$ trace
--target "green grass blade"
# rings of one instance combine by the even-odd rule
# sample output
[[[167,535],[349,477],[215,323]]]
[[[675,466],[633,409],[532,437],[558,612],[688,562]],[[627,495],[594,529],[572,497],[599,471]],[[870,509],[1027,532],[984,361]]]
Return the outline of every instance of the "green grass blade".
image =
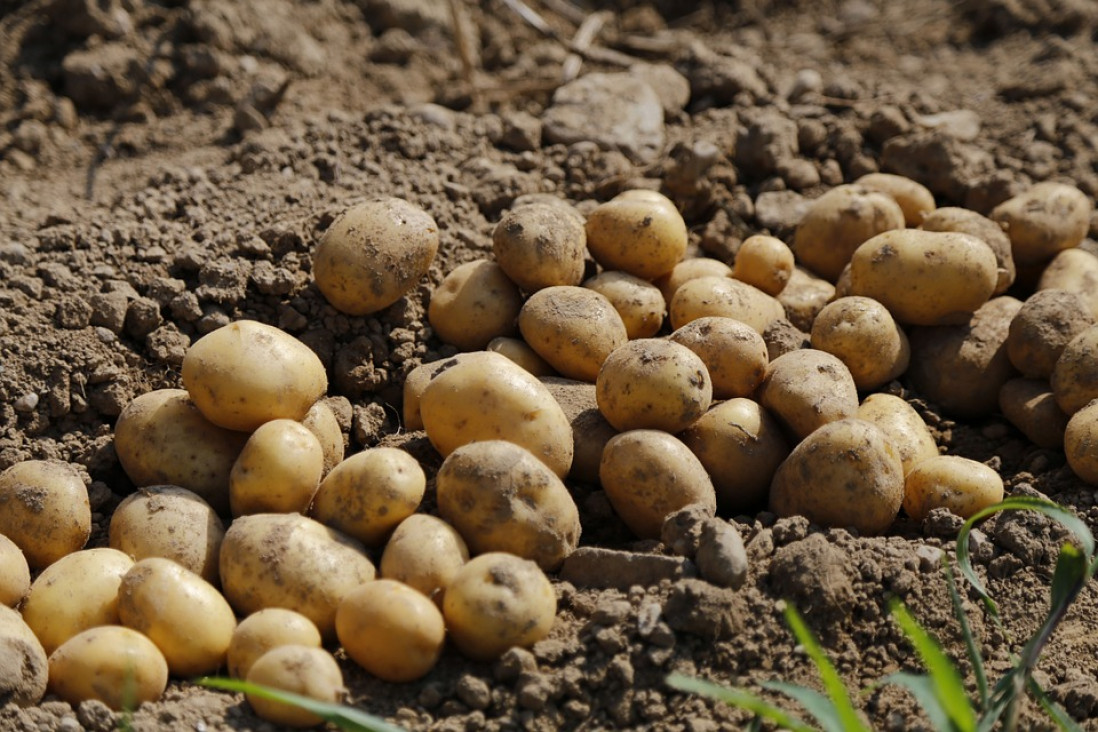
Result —
[[[986,710],[989,703],[989,686],[984,662],[965,612],[952,569],[948,557],[944,557],[943,568],[955,618],[960,626],[968,658],[973,670],[979,698],[979,707],[981,711]]]
[[[846,732],[846,728],[834,704],[830,698],[813,689],[788,682],[773,681],[762,683],[763,687],[779,692],[793,699],[815,718],[820,728],[826,732]]]
[[[1031,676],[1027,681],[1027,687],[1030,692],[1038,701],[1048,715],[1060,729],[1066,732],[1082,732],[1082,728],[1076,723],[1060,705],[1053,701]]]
[[[814,732],[813,728],[776,706],[768,702],[757,695],[747,691],[725,687],[714,683],[686,676],[681,674],[673,673],[666,678],[666,683],[672,688],[682,691],[698,694],[723,703],[749,711],[774,723],[781,728],[796,732]]]
[[[198,680],[198,684],[205,687],[250,694],[263,698],[290,704],[304,709],[349,732],[405,732],[402,728],[349,706],[319,701],[305,696],[265,686],[234,679],[206,677]]]
[[[882,679],[882,683],[890,683],[899,685],[908,689],[927,715],[933,729],[943,731],[957,729],[951,722],[950,717],[939,698],[933,681],[927,675],[898,672],[886,676]],[[975,730],[975,725],[971,728]]]

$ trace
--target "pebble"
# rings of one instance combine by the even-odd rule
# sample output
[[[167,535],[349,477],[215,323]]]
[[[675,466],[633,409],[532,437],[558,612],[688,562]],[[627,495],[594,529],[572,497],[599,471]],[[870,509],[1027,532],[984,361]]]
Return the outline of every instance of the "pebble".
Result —
[[[742,586],[747,576],[748,568],[748,559],[741,536],[735,527],[723,520],[714,518],[706,522],[703,528],[695,559],[702,578],[718,586],[736,589]]]

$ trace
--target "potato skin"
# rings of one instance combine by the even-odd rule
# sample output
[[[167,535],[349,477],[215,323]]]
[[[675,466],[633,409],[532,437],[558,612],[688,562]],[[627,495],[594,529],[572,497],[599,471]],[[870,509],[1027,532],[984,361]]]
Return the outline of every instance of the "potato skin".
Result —
[[[709,407],[712,400],[712,384],[705,363],[690,349],[675,342],[658,339],[641,339],[628,342],[611,353],[600,370],[596,384],[596,398],[599,409],[610,424],[620,431],[635,429],[657,429],[672,433],[680,432],[699,418]]]
[[[567,204],[532,203],[516,207],[505,213],[493,231],[493,252],[497,262],[510,279],[526,292],[534,292],[545,287],[560,285],[578,285],[582,280],[585,268],[586,234],[583,219],[566,208]]]
[[[137,631],[118,625],[106,625],[88,629],[69,639],[49,656],[49,690],[74,707],[84,701],[94,699],[102,702],[116,712],[128,707],[135,708],[145,702],[153,702],[159,699],[165,691],[169,673],[166,660],[153,642]]]
[[[831,354],[811,349],[802,349],[787,353],[770,362],[758,392],[758,401],[787,428],[796,439],[803,439],[826,423],[854,416],[858,407],[857,389],[849,370],[843,362]]]
[[[905,475],[921,462],[939,454],[936,442],[925,422],[907,401],[895,395],[883,393],[875,393],[867,396],[858,408],[855,417],[873,423],[885,433],[901,460]]]
[[[1098,324],[1088,328],[1077,334],[1064,349],[1057,361],[1050,379],[1050,383],[1058,405],[1069,416],[1086,406],[1091,400],[1098,397]]]
[[[1083,481],[1092,485],[1098,485],[1098,433],[1098,401],[1092,401],[1073,414],[1068,422],[1064,435],[1064,449],[1068,464],[1074,473]]]
[[[935,211],[936,205],[933,195],[927,187],[907,177],[879,172],[864,175],[857,179],[853,184],[875,191],[883,193],[893,198],[902,209],[906,226],[919,226],[929,214]]]
[[[524,341],[520,339],[502,336],[493,339],[486,345],[486,350],[503,355],[536,377],[556,375],[557,371],[543,359]]]
[[[689,280],[706,276],[731,277],[733,269],[720,260],[706,257],[695,257],[686,259],[676,264],[671,272],[656,279],[653,283],[660,289],[666,303],[670,304],[679,287]]]
[[[312,406],[301,421],[302,425],[312,432],[321,445],[323,457],[323,475],[327,475],[334,466],[343,460],[345,447],[344,442],[344,436],[338,420],[333,410],[324,399],[320,399]]]
[[[14,607],[25,597],[31,586],[31,580],[29,566],[24,555],[17,545],[7,537],[0,533],[0,605]]]
[[[338,664],[332,655],[322,648],[289,644],[275,647],[254,662],[246,678],[249,683],[264,685],[330,703],[338,702],[345,693],[342,674]],[[299,707],[259,697],[253,694],[245,694],[245,698],[258,716],[277,725],[298,728],[314,727],[324,722],[321,718]]]
[[[725,399],[753,396],[764,376],[769,360],[766,342],[757,331],[741,321],[720,317],[706,317],[691,321],[671,334],[669,339],[688,348],[701,358],[709,374],[715,399]]]
[[[494,337],[514,335],[517,329],[516,323],[523,301],[519,288],[507,276],[497,263],[486,260],[477,260],[460,265],[446,275],[433,292],[428,307],[428,320],[440,339],[464,351],[476,351],[484,348]]]
[[[401,582],[417,590],[440,604],[446,588],[460,569],[470,558],[469,550],[465,541],[455,528],[441,519],[428,514],[416,513],[406,518],[395,530],[386,545],[379,564],[379,570],[382,577]]]
[[[855,251],[862,243],[883,232],[904,228],[904,212],[891,196],[858,185],[840,185],[830,190],[811,203],[795,232],[793,250],[799,263],[824,279],[834,282]]]
[[[226,655],[227,668],[231,677],[244,680],[253,663],[268,651],[281,645],[300,645],[320,648],[322,643],[321,635],[313,622],[300,613],[288,609],[272,607],[255,612],[240,621],[234,629]]]
[[[900,376],[907,368],[910,358],[910,345],[906,335],[883,305],[872,298],[852,296],[837,299],[823,308],[815,318],[811,333],[812,347],[838,357],[848,368],[859,391],[868,391],[879,387]]]
[[[583,287],[594,290],[607,298],[621,317],[625,326],[628,339],[649,338],[658,333],[663,323],[667,306],[663,295],[657,286],[628,273],[612,271],[605,271],[583,282]]]
[[[1012,253],[1010,240],[999,224],[974,211],[955,207],[944,207],[931,212],[922,220],[920,229],[938,232],[952,231],[972,235],[984,241],[991,247],[997,262],[997,282],[992,295],[1001,295],[1014,283],[1017,272]]]
[[[488,363],[497,363],[492,356],[488,356],[486,351],[473,351],[466,353],[460,353],[449,359],[423,363],[411,370],[406,376],[403,388],[403,411],[404,428],[409,431],[420,430],[424,428],[420,406],[422,395],[431,381],[437,376],[450,368],[456,363],[462,361],[489,358]]]
[[[1037,285],[1037,290],[1059,289],[1075,293],[1082,299],[1091,313],[1092,317],[1098,320],[1098,257],[1085,250],[1074,248],[1062,251],[1053,258],[1044,269]]]
[[[649,281],[671,272],[685,254],[688,238],[686,225],[679,211],[669,202],[622,195],[595,208],[587,218],[586,228],[588,248],[595,259],[606,270],[620,270]]]
[[[30,460],[14,464],[0,474],[0,533],[12,540],[22,551],[30,568],[36,570],[43,569],[67,554],[79,550],[86,544],[91,532],[91,512],[87,490],[81,478],[72,466],[59,461]]]
[[[49,676],[47,655],[40,642],[17,611],[5,605],[0,605],[0,699],[4,704],[12,703],[20,707],[30,707],[38,704],[46,693]]]
[[[770,323],[785,316],[785,310],[777,300],[749,284],[728,277],[700,277],[688,281],[678,288],[670,304],[671,327],[677,330],[692,321],[707,316],[729,317],[746,323],[762,334]]]
[[[1084,239],[1089,228],[1093,205],[1088,196],[1074,186],[1053,182],[1042,182],[997,206],[990,214],[991,219],[1003,225],[1011,241],[1013,258],[1020,266],[1047,261],[1063,250],[1075,247]]]
[[[230,477],[230,506],[233,516],[256,513],[289,512],[304,512],[309,506],[320,482],[324,467],[324,450],[316,436],[301,423],[286,419],[277,419],[262,424],[252,433],[234,464]]]
[[[737,252],[733,266],[732,277],[749,284],[772,296],[778,296],[788,283],[795,266],[795,258],[792,251],[782,240],[766,235],[755,235],[744,240]]]
[[[1027,299],[1010,323],[1007,340],[1007,351],[1012,364],[1027,378],[1049,379],[1062,352],[1069,342],[1079,333],[1094,324],[1094,319],[1086,305],[1078,295],[1067,291],[1050,289],[1037,291]]]
[[[531,348],[563,376],[584,381],[594,381],[602,364],[610,353],[628,340],[628,333],[623,320],[609,299],[593,290],[583,287],[558,286],[543,289],[531,296],[523,306],[518,318],[518,325],[524,339]]]
[[[906,476],[903,508],[912,519],[921,522],[932,509],[943,507],[966,520],[979,511],[1002,500],[1004,493],[1003,481],[996,471],[988,466],[971,459],[953,455],[940,455],[921,462]]]

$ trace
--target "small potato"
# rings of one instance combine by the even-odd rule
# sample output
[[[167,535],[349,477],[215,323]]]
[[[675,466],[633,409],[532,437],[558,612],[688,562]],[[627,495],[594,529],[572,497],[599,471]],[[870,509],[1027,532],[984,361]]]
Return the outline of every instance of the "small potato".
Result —
[[[437,474],[437,496],[439,515],[461,534],[473,554],[489,552],[507,552],[534,561],[545,571],[555,570],[578,545],[580,530],[578,509],[561,479],[527,450],[513,443],[500,440],[490,440],[466,444],[458,448],[446,458]]]
[[[1067,424],[1064,435],[1064,449],[1068,464],[1074,473],[1083,481],[1092,485],[1098,485],[1098,401],[1092,401],[1074,413]]]
[[[884,173],[869,173],[859,178],[853,183],[864,188],[886,194],[894,199],[901,208],[906,226],[918,226],[923,223],[925,217],[935,211],[936,205],[933,194],[923,185],[909,178],[897,175]]]
[[[322,648],[289,644],[275,647],[254,662],[246,678],[248,683],[261,685],[311,698],[322,702],[333,703],[339,702],[346,692],[341,671],[338,664],[332,655]],[[297,706],[264,698],[252,693],[246,693],[245,697],[257,716],[276,725],[297,728],[313,727],[323,723],[323,719]]]
[[[735,279],[722,277],[701,277],[686,282],[679,288],[670,304],[671,327],[677,330],[693,320],[709,316],[729,317],[748,324],[761,334],[772,321],[785,317],[785,311],[778,301],[755,287]]]
[[[518,319],[519,328],[525,341],[547,362],[563,376],[584,381],[594,381],[603,362],[610,352],[628,340],[628,334],[624,322],[609,299],[593,290],[581,287],[558,286],[544,289],[532,295],[523,306]]]
[[[1093,205],[1089,197],[1073,186],[1054,182],[1043,182],[1002,203],[991,212],[990,218],[1004,226],[1011,242],[1013,259],[1020,265],[1024,265],[1048,261],[1061,251],[1078,246],[1088,232]]]
[[[982,509],[1002,501],[1004,494],[1003,480],[995,470],[977,461],[955,455],[940,455],[921,462],[906,476],[903,508],[914,521],[922,521],[934,508],[946,508],[962,518],[967,519]]]
[[[454,358],[420,364],[407,374],[403,388],[403,410],[404,428],[409,431],[420,430],[424,428],[420,407],[422,395],[430,381],[459,361],[483,359],[487,357],[491,364],[494,357],[486,356],[486,351],[474,351],[472,352],[455,354]]]
[[[690,322],[670,335],[670,340],[686,347],[699,356],[707,368],[712,383],[714,399],[727,399],[737,397],[751,397],[761,383],[769,361],[767,344],[758,332],[743,322],[723,317],[704,317]]]
[[[1098,322],[1098,257],[1087,251],[1077,248],[1065,250],[1056,255],[1043,270],[1037,285],[1037,290],[1058,289],[1075,293],[1084,301],[1092,316]]]
[[[514,208],[503,215],[493,232],[493,252],[497,262],[510,279],[526,292],[531,293],[546,287],[558,285],[578,285],[582,280],[585,268],[586,236],[583,219],[568,210],[562,202],[553,204],[532,203]]]
[[[345,447],[344,442],[344,436],[338,420],[332,408],[323,399],[316,402],[309,410],[301,422],[318,440],[321,446],[323,455],[323,475],[327,475],[333,467],[343,460]]]
[[[123,577],[134,565],[133,560],[124,553],[108,548],[95,548],[72,553],[52,564],[38,576],[32,585],[22,608],[23,618],[41,642],[48,655],[67,640],[80,632],[92,627],[119,623],[118,592]]]
[[[675,293],[681,285],[690,280],[708,276],[723,277],[732,277],[732,268],[720,260],[703,257],[695,257],[680,261],[670,273],[657,279],[653,283],[660,289],[666,303],[671,302]]]
[[[755,235],[743,241],[735,257],[732,275],[735,279],[751,284],[771,296],[778,296],[788,283],[795,266],[795,260],[792,250],[781,240],[771,236]]]
[[[869,297],[881,302],[902,325],[942,325],[963,323],[990,298],[997,284],[997,262],[991,249],[982,239],[956,232],[932,232],[912,229],[885,232],[865,242],[852,254],[850,294]]]
[[[812,347],[838,357],[848,368],[858,389],[864,391],[875,389],[897,378],[907,370],[911,353],[907,336],[882,304],[871,298],[852,296],[838,299],[823,308],[814,321],[811,333]]]
[[[911,405],[903,399],[891,394],[877,393],[868,395],[859,407],[855,416],[860,419],[873,423],[885,433],[902,462],[905,476],[922,461],[939,455],[937,445],[927,425]]]
[[[599,409],[610,424],[620,431],[636,429],[657,429],[672,433],[680,432],[698,419],[710,406],[712,399],[712,384],[704,361],[687,347],[675,342],[658,339],[639,339],[625,344],[610,354],[599,373],[596,383],[596,397]]]
[[[679,509],[692,504],[700,504],[710,516],[717,510],[715,489],[703,465],[687,446],[669,433],[653,430],[633,430],[616,436],[607,443],[600,467],[601,484],[616,512],[635,535],[642,539],[659,539],[664,519]]]
[[[23,553],[16,544],[4,535],[0,533],[0,606],[15,607],[20,603],[30,589],[31,581],[29,566]]]
[[[823,425],[797,445],[775,473],[770,492],[770,510],[780,517],[799,515],[825,527],[852,527],[864,535],[877,535],[887,530],[898,514],[904,497],[904,476],[902,463],[885,433],[873,424],[857,418],[846,418]]]
[[[237,459],[230,474],[230,507],[233,516],[258,513],[304,513],[310,504],[319,484],[324,467],[324,453],[320,442],[312,432],[301,423],[286,419],[277,419],[263,424],[252,433]]]
[[[0,605],[0,704],[12,703],[20,707],[30,707],[38,704],[46,693],[49,675],[47,655],[38,640],[17,611],[5,605]]]
[[[87,700],[98,700],[113,710],[134,709],[143,703],[157,701],[166,689],[169,673],[166,660],[153,642],[137,631],[118,625],[104,625],[86,630],[71,638],[49,656],[49,691],[75,707]]]
[[[1006,345],[1011,363],[1027,378],[1049,379],[1063,350],[1076,335],[1094,324],[1095,320],[1083,300],[1077,294],[1061,290],[1048,289],[1036,292],[1027,299],[1010,323]]]
[[[245,679],[254,662],[271,649],[284,645],[295,645],[319,648],[322,643],[321,635],[314,623],[302,614],[284,608],[270,607],[251,614],[238,623],[233,631],[226,657],[227,667],[231,678]]]
[[[552,628],[556,613],[556,597],[549,580],[534,562],[504,553],[492,552],[475,557],[461,569],[451,583],[444,598],[443,611],[446,626],[452,640],[462,654],[474,660],[493,661],[513,646],[529,647],[547,636]]]
[[[510,280],[497,263],[482,259],[462,264],[447,274],[432,293],[428,308],[428,321],[441,340],[463,351],[481,350],[495,337],[513,335],[517,329],[516,322],[524,301],[517,285]]]
[[[427,674],[438,662],[444,646],[446,630],[442,613],[432,601],[413,588],[393,580],[381,579],[362,585],[343,599],[337,611],[336,628],[340,642],[349,657],[365,670],[384,681],[398,683],[416,680]]]
[[[1006,418],[1033,443],[1045,449],[1063,449],[1065,432],[1069,418],[1057,404],[1050,385],[1047,381],[1030,379],[1011,379],[1002,386],[999,396],[1000,409]]]
[[[247,439],[247,434],[217,426],[205,418],[196,407],[185,390],[163,389],[137,396],[122,412],[115,426],[114,445],[123,469],[136,486],[175,485],[192,491],[212,506],[219,515],[229,515],[229,479],[232,468]]]
[[[86,544],[91,532],[91,512],[87,490],[80,476],[72,466],[59,461],[30,460],[14,464],[0,474],[0,534],[7,537],[19,547],[31,569],[41,570],[64,556],[80,549]]]
[[[990,246],[997,260],[997,282],[992,295],[1002,295],[1016,279],[1016,268],[1013,258],[1010,240],[999,224],[974,211],[955,207],[938,208],[926,216],[921,223],[921,228],[927,231],[943,232],[952,231],[972,235],[984,241]]]
[[[816,316],[829,302],[848,293],[840,293],[835,285],[813,274],[801,267],[796,267],[793,272],[787,285],[777,297],[789,321],[799,329],[809,333]],[[849,264],[844,270],[838,284],[842,284],[844,276],[848,280]]]
[[[629,339],[648,338],[660,332],[666,312],[666,302],[658,287],[647,281],[623,272],[605,271],[584,282],[583,287],[594,290],[607,298],[621,317]]]
[[[561,407],[569,421],[572,428],[574,448],[574,455],[569,477],[580,482],[595,485],[599,483],[599,466],[604,445],[619,432],[609,423],[598,409],[595,384],[554,377],[546,377],[541,380]]]
[[[822,278],[834,282],[855,251],[862,243],[883,232],[904,228],[905,222],[903,210],[891,196],[865,187],[853,185],[839,185],[811,203],[796,230],[793,247],[798,262]]]
[[[224,664],[236,622],[234,612],[220,592],[198,575],[170,560],[161,558],[147,558],[136,563],[123,577],[118,592],[118,613],[122,624],[140,632],[153,641],[163,654],[171,673],[180,677],[189,677],[213,672]]]
[[[634,196],[620,196],[595,208],[587,218],[586,228],[588,248],[595,259],[604,269],[623,271],[649,281],[671,272],[684,256],[688,240],[687,228],[681,214],[674,206],[659,200],[648,200]]]
[[[441,519],[428,514],[417,513],[406,518],[395,530],[386,545],[379,564],[380,573],[382,577],[404,583],[439,603],[446,589],[458,571],[469,559],[469,551],[464,540],[455,528]]]
[[[790,450],[777,422],[758,403],[746,398],[732,398],[713,407],[681,435],[682,441],[698,458],[710,476],[716,493],[717,507],[721,515],[735,515],[755,511],[766,504],[770,485],[775,472]]]
[[[324,479],[316,493],[315,500],[309,513],[313,518],[354,538],[371,548],[380,547],[399,523],[416,511],[422,501],[426,488],[426,478],[420,465],[409,453],[396,448],[378,447],[363,451],[343,461]]]
[[[520,339],[504,337],[497,337],[488,343],[486,350],[503,355],[533,375],[539,377],[556,375],[556,370],[543,359],[524,341]]]
[[[1098,325],[1094,325],[1077,334],[1065,347],[1055,365],[1050,381],[1057,403],[1064,412],[1070,416],[1085,406],[1093,399],[1098,398]]]
[[[858,408],[857,388],[849,370],[843,362],[833,355],[813,349],[803,349],[787,353],[770,362],[758,392],[759,402],[787,428],[796,439],[801,440],[825,424],[853,416]]]
[[[387,197],[360,203],[346,210],[333,221],[318,243],[313,259],[313,272],[318,288],[333,307],[349,315],[360,316],[376,312],[394,303],[412,289],[427,272],[436,255],[439,244],[438,225],[428,213],[414,204],[399,198]]]

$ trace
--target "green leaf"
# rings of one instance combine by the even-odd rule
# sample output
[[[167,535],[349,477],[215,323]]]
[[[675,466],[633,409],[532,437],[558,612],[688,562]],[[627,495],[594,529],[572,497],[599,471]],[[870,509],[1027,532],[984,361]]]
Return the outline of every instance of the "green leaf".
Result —
[[[281,702],[302,708],[349,732],[406,732],[400,727],[389,723],[382,719],[348,706],[320,701],[298,694],[244,681],[233,679],[206,677],[200,679],[195,683],[206,687],[249,694],[262,698]]]
[[[982,711],[987,709],[989,702],[989,687],[982,656],[967,618],[948,556],[944,557],[943,570],[946,577],[948,590],[955,617],[961,629],[969,661],[972,666],[979,697],[979,707]]]
[[[1052,583],[1050,603],[1052,610],[1065,609],[1072,603],[1084,586],[1090,575],[1090,568],[1088,560],[1078,548],[1070,544],[1064,544],[1059,553]]]
[[[904,672],[897,672],[888,675],[882,679],[882,683],[893,683],[904,687],[909,690],[926,713],[934,730],[947,730],[956,729],[951,724],[949,716],[937,695],[934,683],[927,675]]]
[[[815,690],[807,687],[787,682],[773,681],[762,683],[763,687],[782,693],[794,700],[813,716],[822,729],[826,732],[845,732],[846,729],[834,704],[830,698]]]
[[[673,673],[666,678],[667,685],[678,690],[697,694],[749,711],[774,723],[780,727],[795,732],[814,732],[813,728],[755,694],[747,691],[725,687],[714,683],[686,676],[681,674]]]

